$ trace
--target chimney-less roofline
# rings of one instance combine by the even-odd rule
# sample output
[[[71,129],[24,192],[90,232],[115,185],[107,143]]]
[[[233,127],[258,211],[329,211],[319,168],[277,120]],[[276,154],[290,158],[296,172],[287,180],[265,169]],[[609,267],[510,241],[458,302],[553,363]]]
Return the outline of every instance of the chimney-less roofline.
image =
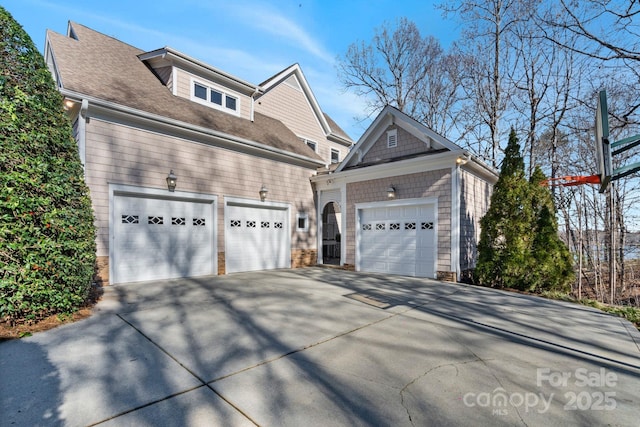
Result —
[[[167,46],[162,48],[140,54],[138,57],[141,61],[147,61],[158,57],[166,59],[174,64],[178,64],[186,68],[191,68],[201,74],[207,75],[214,80],[222,80],[226,85],[235,89],[249,96],[257,92],[259,93],[264,92],[262,88],[223,71],[206,63]]]

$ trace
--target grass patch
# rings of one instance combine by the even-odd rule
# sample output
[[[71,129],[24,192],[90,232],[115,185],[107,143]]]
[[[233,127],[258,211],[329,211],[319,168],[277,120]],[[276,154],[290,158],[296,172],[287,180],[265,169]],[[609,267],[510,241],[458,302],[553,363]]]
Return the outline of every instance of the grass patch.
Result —
[[[540,293],[541,296],[551,299],[572,302],[592,307],[613,315],[624,318],[633,323],[636,328],[640,330],[640,308],[628,306],[615,306],[604,304],[592,299],[588,299],[584,298],[580,300],[577,299],[568,294],[559,292],[549,291]]]

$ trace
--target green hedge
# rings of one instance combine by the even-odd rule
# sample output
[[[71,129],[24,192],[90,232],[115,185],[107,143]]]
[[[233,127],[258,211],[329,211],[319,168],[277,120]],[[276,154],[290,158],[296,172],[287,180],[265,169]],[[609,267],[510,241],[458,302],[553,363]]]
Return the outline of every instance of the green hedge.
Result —
[[[83,180],[83,172],[70,122],[63,110],[63,101],[40,54],[27,34],[5,9],[0,6],[0,276],[0,319],[14,323],[42,318],[53,314],[70,313],[81,307],[87,298],[94,272],[95,260],[95,226],[88,189]]]

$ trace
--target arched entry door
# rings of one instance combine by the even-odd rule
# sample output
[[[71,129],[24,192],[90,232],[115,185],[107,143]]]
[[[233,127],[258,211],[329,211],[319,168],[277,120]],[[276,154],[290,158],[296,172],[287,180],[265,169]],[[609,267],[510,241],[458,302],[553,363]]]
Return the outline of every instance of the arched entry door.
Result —
[[[339,205],[333,201],[324,206],[322,214],[322,244],[323,264],[329,264],[340,265],[340,251],[342,234],[340,229],[341,225],[341,214]]]

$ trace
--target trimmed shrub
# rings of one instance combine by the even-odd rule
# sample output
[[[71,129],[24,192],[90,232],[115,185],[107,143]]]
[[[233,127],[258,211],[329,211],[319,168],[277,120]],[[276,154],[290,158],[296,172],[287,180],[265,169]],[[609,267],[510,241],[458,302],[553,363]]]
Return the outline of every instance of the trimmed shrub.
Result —
[[[29,36],[5,9],[0,6],[0,315],[0,319],[14,323],[40,319],[53,314],[69,314],[83,305],[89,293],[95,265],[95,226],[88,189],[83,180],[83,171],[70,122],[63,110],[63,101],[44,62]]]

